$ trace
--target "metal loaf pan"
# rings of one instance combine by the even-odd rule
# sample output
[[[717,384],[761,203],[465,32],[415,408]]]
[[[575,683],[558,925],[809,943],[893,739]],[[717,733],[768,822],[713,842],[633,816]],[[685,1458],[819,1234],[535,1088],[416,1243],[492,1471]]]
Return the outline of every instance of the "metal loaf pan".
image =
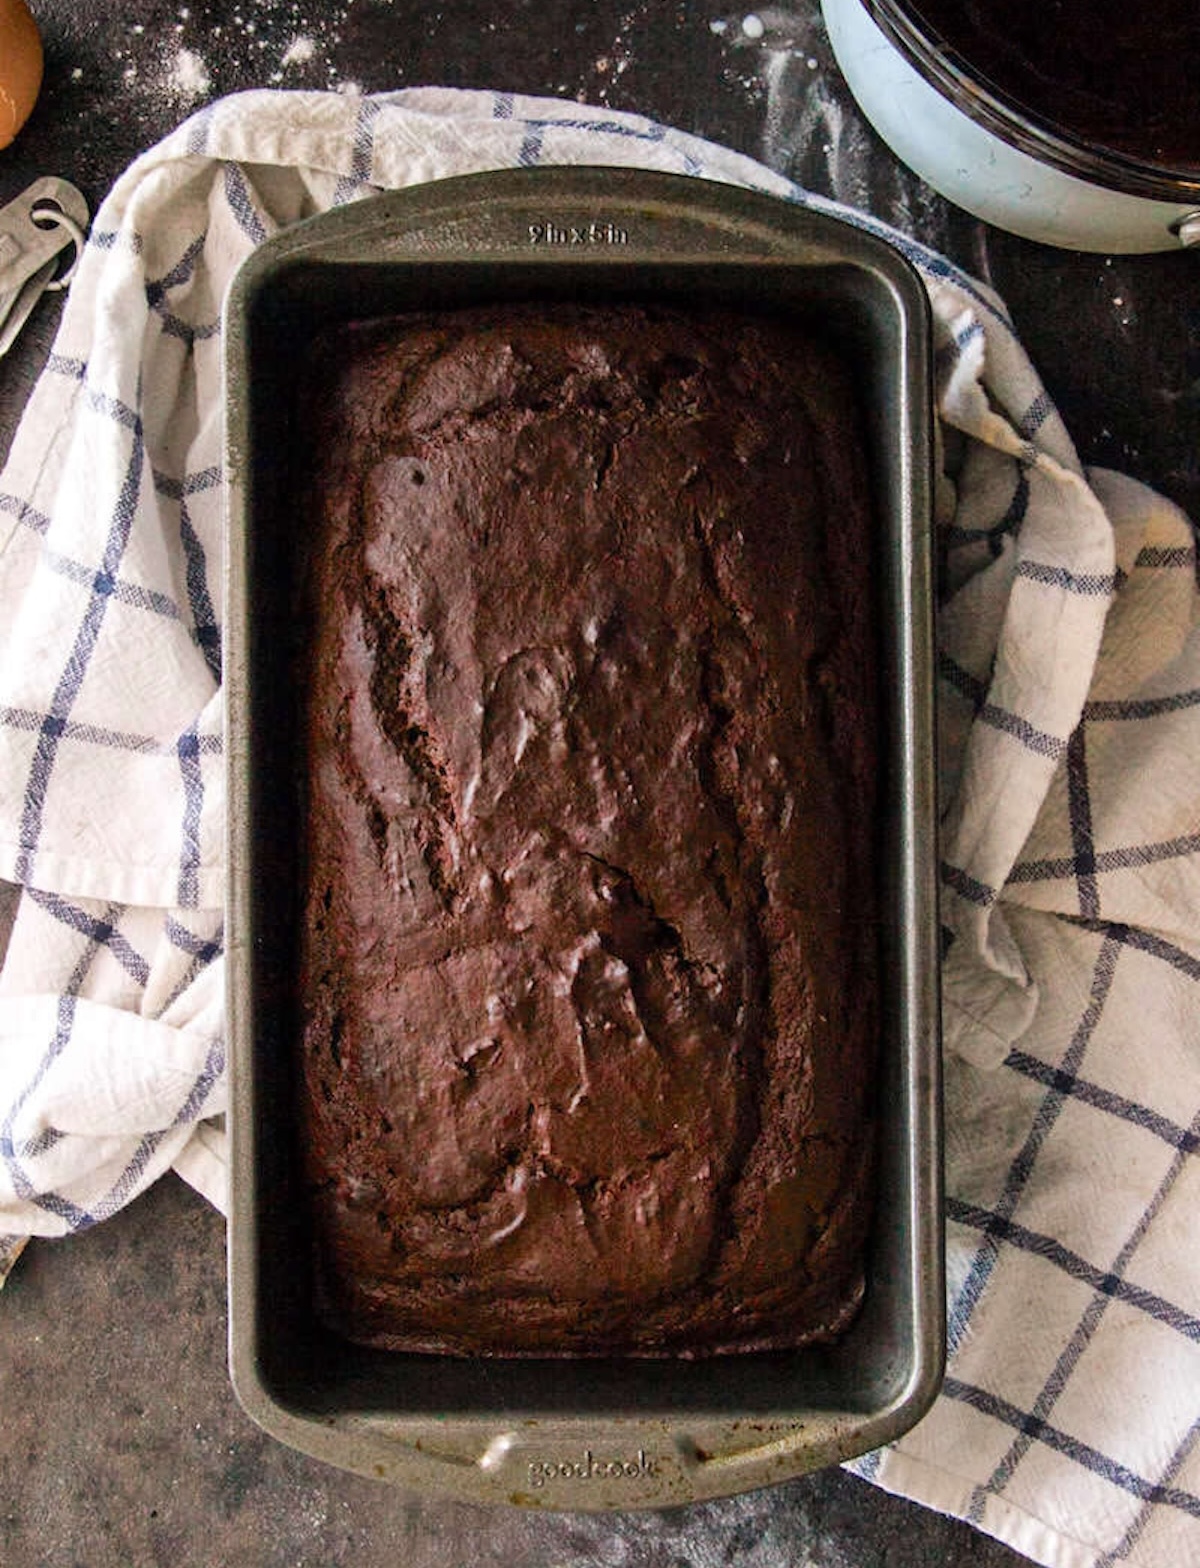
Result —
[[[862,1453],[895,1438],[923,1414],[940,1386],[944,1347],[930,533],[931,406],[928,308],[921,282],[894,248],[855,225],[769,197],[687,178],[614,169],[561,167],[467,176],[365,201],[298,225],[255,251],[235,280],[226,304],[228,569],[226,601],[229,813],[228,1006],[233,1164],[229,1251],[231,1373],[248,1413],[278,1439],[335,1464],[427,1493],[548,1508],[660,1507],[762,1486]],[[864,1307],[850,1331],[833,1347],[690,1360],[476,1360],[371,1351],[340,1341],[312,1314],[306,1217],[293,1120],[295,910],[299,833],[292,804],[298,762],[289,661],[292,559],[299,513],[290,486],[295,384],[302,345],[329,324],[406,310],[562,298],[736,303],[809,321],[852,361],[864,408],[878,524],[878,600],[885,721],[881,819],[885,1017],[879,1051],[877,1197]]]

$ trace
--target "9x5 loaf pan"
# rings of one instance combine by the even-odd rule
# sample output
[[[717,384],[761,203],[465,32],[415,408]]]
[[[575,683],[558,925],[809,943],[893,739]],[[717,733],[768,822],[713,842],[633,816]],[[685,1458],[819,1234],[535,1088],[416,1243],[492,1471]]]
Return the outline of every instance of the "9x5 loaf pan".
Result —
[[[459,177],[364,201],[299,224],[256,250],[237,275],[226,303],[227,530],[228,1024],[231,1071],[232,1200],[229,1233],[230,1355],[233,1384],[248,1413],[278,1439],[334,1464],[426,1493],[550,1508],[662,1507],[774,1483],[870,1450],[900,1435],[930,1406],[940,1384],[944,1354],[930,512],[932,428],[928,303],[920,281],[895,249],[852,223],[759,194],[682,177],[608,168],[543,168]],[[300,834],[290,805],[299,757],[289,659],[295,517],[288,475],[299,349],[320,331],[346,321],[485,303],[568,300],[747,306],[813,323],[850,361],[862,401],[875,508],[883,718],[880,827],[883,1018],[878,1059],[877,1193],[862,1312],[836,1345],[696,1360],[478,1360],[372,1351],[337,1339],[314,1318],[307,1211],[295,1124],[294,979]]]

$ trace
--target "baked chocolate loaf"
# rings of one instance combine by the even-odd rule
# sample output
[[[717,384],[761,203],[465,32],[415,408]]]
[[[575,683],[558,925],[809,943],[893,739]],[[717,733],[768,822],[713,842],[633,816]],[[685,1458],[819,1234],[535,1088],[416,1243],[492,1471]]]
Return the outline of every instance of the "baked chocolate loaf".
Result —
[[[877,752],[867,490],[854,398],[844,367],[804,332],[739,313],[561,306],[482,309],[347,328],[329,345],[303,435],[315,459],[303,688],[308,757],[302,951],[303,1115],[322,1316],[347,1337],[381,1346],[452,1353],[692,1355],[830,1339],[860,1303],[870,1201],[872,1065],[877,1025],[873,791]]]

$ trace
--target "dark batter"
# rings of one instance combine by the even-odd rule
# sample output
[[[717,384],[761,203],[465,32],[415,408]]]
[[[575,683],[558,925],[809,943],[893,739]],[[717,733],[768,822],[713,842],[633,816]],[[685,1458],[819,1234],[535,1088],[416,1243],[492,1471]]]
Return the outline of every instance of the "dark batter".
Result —
[[[481,312],[346,331],[329,352],[334,384],[306,436],[320,452],[308,689],[310,777],[302,989],[307,1139],[324,1313],[348,1336],[391,1347],[494,1354],[691,1354],[830,1337],[859,1304],[869,1200],[871,1072],[877,1020],[872,856],[875,732],[866,485],[852,394],[841,366],[805,336],[735,316],[569,308]]]
[[[989,82],[1010,102],[1082,147],[1113,152],[1132,161],[1194,176],[1200,172],[1200,7],[1195,0],[1156,0],[1148,5],[1132,0],[911,0],[907,8],[968,65],[971,75]]]

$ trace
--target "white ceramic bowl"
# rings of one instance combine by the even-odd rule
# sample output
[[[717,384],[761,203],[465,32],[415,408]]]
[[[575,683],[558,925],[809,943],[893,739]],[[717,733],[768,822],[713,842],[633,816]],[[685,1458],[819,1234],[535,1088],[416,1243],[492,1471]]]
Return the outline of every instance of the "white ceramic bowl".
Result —
[[[1016,144],[1019,139],[1036,148],[1039,136],[1024,125],[1016,138],[1001,135],[1004,114],[980,95],[977,112],[952,100],[919,66],[915,54],[873,18],[863,0],[821,0],[833,53],[862,112],[899,158],[941,194],[986,221],[1030,239],[1071,249],[1119,253],[1159,251],[1200,244],[1200,178],[1190,192],[1182,179],[1173,194],[1166,179],[1159,194],[1136,193],[1111,182],[1100,158],[1095,158],[1096,180],[1062,166],[1069,159],[1086,168],[1086,156],[1045,136],[1037,155]]]

